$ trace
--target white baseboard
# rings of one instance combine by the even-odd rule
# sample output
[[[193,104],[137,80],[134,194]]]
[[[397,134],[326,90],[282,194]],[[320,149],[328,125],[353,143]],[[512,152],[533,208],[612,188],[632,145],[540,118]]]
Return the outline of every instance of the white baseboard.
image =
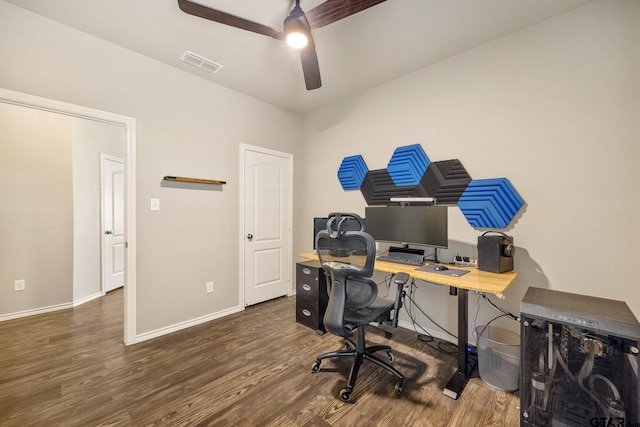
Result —
[[[72,304],[74,308],[85,303],[101,297],[105,295],[101,292],[98,292],[93,294],[75,301],[74,300]]]
[[[76,307],[92,300],[102,297],[104,294],[98,292],[88,296],[72,302],[43,307],[21,311],[2,315],[0,315],[0,322],[10,320],[42,314]]]
[[[16,312],[3,315],[0,315],[0,322],[10,320],[42,314],[65,309],[73,308],[73,303],[63,303],[65,304],[51,305],[53,306],[44,307]]]
[[[242,306],[237,306],[222,311],[197,318],[151,331],[136,335],[135,343],[138,343],[165,335],[185,329],[194,326],[232,314],[245,310]]]

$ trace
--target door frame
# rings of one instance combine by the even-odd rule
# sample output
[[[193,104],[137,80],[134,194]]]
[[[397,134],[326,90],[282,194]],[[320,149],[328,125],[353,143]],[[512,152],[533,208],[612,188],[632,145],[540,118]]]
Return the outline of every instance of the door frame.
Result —
[[[107,255],[105,252],[105,231],[104,227],[105,221],[105,217],[104,194],[105,190],[104,186],[105,170],[105,161],[110,161],[125,164],[124,159],[116,156],[109,155],[104,153],[100,153],[100,199],[101,203],[100,210],[100,230],[101,260],[100,264],[101,274],[101,282],[100,289],[103,296],[107,293],[106,284],[107,271],[105,269],[105,259]],[[126,274],[126,268],[125,270],[125,276]]]
[[[134,118],[59,101],[0,88],[0,102],[48,111],[123,126],[124,135],[125,211],[125,238],[126,252],[125,259],[124,314],[124,343],[128,345],[136,343],[136,220],[136,205],[135,180],[136,162],[135,158],[136,132],[136,122]]]
[[[288,244],[286,257],[289,277],[293,277],[293,264],[292,260],[293,242],[292,236],[293,224],[293,154],[241,143],[240,148],[239,183],[239,237],[239,298],[241,309],[245,310],[245,249],[246,239],[245,220],[246,208],[244,200],[246,194],[245,167],[245,155],[249,151],[276,156],[283,157],[288,160],[291,177],[288,181],[289,196],[287,201],[288,209],[288,217],[287,232]],[[293,295],[292,285],[293,281],[289,280],[288,296]]]

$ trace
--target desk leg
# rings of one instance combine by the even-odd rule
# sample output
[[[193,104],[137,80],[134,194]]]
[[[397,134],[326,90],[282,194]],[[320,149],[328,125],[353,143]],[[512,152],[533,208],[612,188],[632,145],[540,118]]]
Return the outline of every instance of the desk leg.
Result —
[[[475,367],[475,363],[471,362],[467,350],[468,324],[468,290],[464,289],[458,289],[458,365],[457,370],[446,385],[444,390],[444,394],[449,397],[457,400],[464,388],[468,378]]]

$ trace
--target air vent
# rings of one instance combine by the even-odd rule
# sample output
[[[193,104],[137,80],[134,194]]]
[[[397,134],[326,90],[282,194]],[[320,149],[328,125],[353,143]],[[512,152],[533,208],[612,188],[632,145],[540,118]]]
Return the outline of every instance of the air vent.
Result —
[[[211,73],[215,73],[221,69],[223,65],[216,63],[193,52],[186,50],[180,58],[183,61],[189,64],[193,65],[206,71]]]

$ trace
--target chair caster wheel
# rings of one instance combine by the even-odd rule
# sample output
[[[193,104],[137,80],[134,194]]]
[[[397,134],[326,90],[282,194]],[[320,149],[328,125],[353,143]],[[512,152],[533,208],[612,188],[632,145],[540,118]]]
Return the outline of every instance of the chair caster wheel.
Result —
[[[317,361],[312,365],[311,369],[313,373],[315,373],[319,372],[320,368],[320,361]]]
[[[341,390],[340,395],[341,399],[346,402],[348,402],[350,398],[350,395],[352,391],[348,388],[344,388],[346,389]]]
[[[387,356],[389,363],[394,363],[395,359],[392,351],[390,350],[387,351]]]
[[[401,394],[403,386],[403,382],[404,381],[400,380],[396,383],[395,390],[395,392],[398,397]]]

